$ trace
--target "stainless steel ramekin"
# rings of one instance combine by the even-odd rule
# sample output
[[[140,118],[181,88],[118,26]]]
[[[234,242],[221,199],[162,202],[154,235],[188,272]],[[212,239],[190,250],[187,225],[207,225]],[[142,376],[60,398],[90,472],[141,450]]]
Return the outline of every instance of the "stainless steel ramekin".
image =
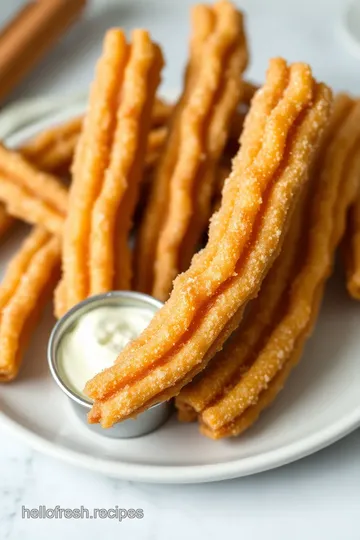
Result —
[[[171,406],[166,402],[160,403],[153,406],[146,411],[138,415],[136,419],[129,419],[117,424],[110,428],[104,429],[98,424],[88,424],[87,415],[92,406],[92,402],[74,392],[65,381],[59,368],[57,352],[62,338],[72,326],[83,314],[99,307],[108,306],[119,306],[148,308],[155,312],[163,306],[161,302],[145,294],[128,291],[113,291],[91,297],[77,304],[60,319],[53,328],[48,345],[48,360],[50,371],[56,383],[70,400],[73,410],[83,423],[92,431],[111,438],[133,438],[152,432],[163,424],[169,417]]]

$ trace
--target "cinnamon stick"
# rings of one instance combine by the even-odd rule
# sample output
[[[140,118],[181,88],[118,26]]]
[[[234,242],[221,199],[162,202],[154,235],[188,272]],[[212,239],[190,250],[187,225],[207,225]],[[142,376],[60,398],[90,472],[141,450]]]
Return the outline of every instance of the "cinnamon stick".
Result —
[[[18,12],[14,18],[0,33],[0,100],[4,99],[11,91],[57,41],[68,27],[74,21],[86,4],[86,0],[40,0],[30,2]]]

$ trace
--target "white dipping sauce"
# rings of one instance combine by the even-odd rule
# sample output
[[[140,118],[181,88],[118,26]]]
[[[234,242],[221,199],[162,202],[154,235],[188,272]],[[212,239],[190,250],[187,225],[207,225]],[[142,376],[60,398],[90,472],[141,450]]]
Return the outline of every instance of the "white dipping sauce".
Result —
[[[136,307],[118,306],[108,306],[95,308],[79,317],[79,319],[69,331],[65,333],[59,345],[58,356],[58,366],[63,378],[70,388],[79,395],[84,397],[83,390],[87,381],[104,369],[113,365],[118,355],[125,346],[139,335],[148,325],[155,313],[150,309]]]

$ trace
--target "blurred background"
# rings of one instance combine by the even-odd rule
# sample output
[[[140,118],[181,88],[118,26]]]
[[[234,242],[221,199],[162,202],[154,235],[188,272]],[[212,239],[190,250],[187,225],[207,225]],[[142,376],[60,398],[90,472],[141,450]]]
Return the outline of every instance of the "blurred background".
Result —
[[[189,32],[189,7],[196,2],[189,0],[88,0],[86,10],[50,51],[22,82],[7,98],[7,102],[22,98],[53,94],[70,95],[87,89],[92,77],[95,62],[99,54],[104,33],[110,26],[120,26],[128,30],[137,27],[147,27],[163,47],[167,60],[163,84],[168,89],[179,88],[187,51],[187,40]],[[247,15],[247,28],[251,50],[251,63],[247,74],[250,79],[260,82],[263,78],[268,59],[273,56],[281,55],[291,61],[302,60],[311,64],[317,77],[329,83],[337,90],[343,89],[359,93],[360,85],[359,59],[352,55],[341,36],[341,28],[347,3],[343,0],[235,0],[236,4],[243,8]],[[22,0],[2,1],[0,3],[0,26],[3,27],[26,2]],[[50,2],[53,0],[37,0],[41,2]],[[73,0],[63,0],[70,5]]]

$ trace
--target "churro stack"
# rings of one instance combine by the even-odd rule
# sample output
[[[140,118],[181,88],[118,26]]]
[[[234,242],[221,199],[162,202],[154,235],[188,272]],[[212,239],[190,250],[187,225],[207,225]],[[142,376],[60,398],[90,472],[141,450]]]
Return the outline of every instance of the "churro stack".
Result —
[[[1,234],[10,229],[15,217],[37,226],[11,261],[0,289],[0,302],[2,309],[0,332],[0,342],[3,352],[0,365],[0,377],[4,382],[13,379],[18,372],[24,347],[43,305],[43,299],[48,297],[58,281],[61,253],[67,255],[63,258],[64,274],[55,294],[57,311],[62,313],[83,297],[78,297],[77,278],[73,273],[82,262],[82,284],[89,284],[90,289],[84,289],[84,297],[99,291],[127,287],[131,276],[131,257],[127,242],[144,168],[154,164],[167,136],[167,121],[172,107],[155,97],[163,61],[159,47],[153,43],[146,31],[134,31],[132,44],[128,44],[121,30],[110,30],[105,39],[103,56],[99,62],[97,78],[94,83],[88,113],[84,120],[77,118],[46,131],[16,151],[11,151],[0,145],[0,166]],[[76,145],[78,149],[73,168],[74,172],[70,194],[56,174],[68,173]]]
[[[360,155],[357,149],[360,135],[360,103],[356,103],[346,95],[341,95],[336,98],[332,115],[316,157],[309,185],[297,206],[280,255],[271,270],[245,322],[234,334],[229,342],[197,380],[182,391],[176,401],[180,419],[185,420],[199,419],[201,432],[215,439],[239,434],[249,427],[258,417],[262,410],[274,400],[300,356],[305,343],[315,324],[326,281],[332,269],[335,250],[344,232],[346,213],[356,195],[359,181]]]
[[[243,16],[228,0],[220,0],[212,6],[198,5],[193,8],[189,56],[182,93],[176,104],[168,104],[157,96],[163,62],[162,52],[145,30],[135,30],[128,41],[121,29],[108,30],[91,89],[86,115],[55,126],[13,151],[0,145],[0,236],[10,229],[17,218],[35,226],[11,262],[0,289],[0,381],[15,379],[20,367],[22,353],[45,300],[54,292],[55,313],[58,317],[89,296],[120,289],[144,291],[166,302],[142,334],[124,348],[112,366],[88,381],[85,392],[94,403],[88,421],[107,427],[135,416],[155,404],[175,397],[180,421],[198,421],[201,433],[214,439],[236,436],[251,426],[276,397],[299,358],[317,319],[326,282],[332,271],[336,250],[345,233],[344,248],[349,293],[360,299],[360,151],[360,102],[343,93],[334,98],[328,86],[315,80],[309,65],[299,62],[289,65],[281,58],[271,59],[263,87],[243,81],[248,55]],[[70,176],[70,189],[62,182],[62,176]]]
[[[239,326],[247,303],[257,295],[262,283],[281,248],[284,235],[293,209],[306,182],[313,155],[329,117],[331,102],[331,92],[325,85],[316,83],[307,65],[298,63],[288,67],[281,58],[271,61],[264,88],[256,94],[246,120],[240,150],[234,159],[231,174],[225,183],[221,207],[211,220],[207,246],[194,257],[188,270],[176,278],[170,298],[143,333],[123,350],[114,366],[105,370],[87,383],[86,394],[95,401],[89,416],[90,422],[101,422],[104,428],[135,415],[156,403],[174,396],[199,373],[203,371],[233,331]]]

